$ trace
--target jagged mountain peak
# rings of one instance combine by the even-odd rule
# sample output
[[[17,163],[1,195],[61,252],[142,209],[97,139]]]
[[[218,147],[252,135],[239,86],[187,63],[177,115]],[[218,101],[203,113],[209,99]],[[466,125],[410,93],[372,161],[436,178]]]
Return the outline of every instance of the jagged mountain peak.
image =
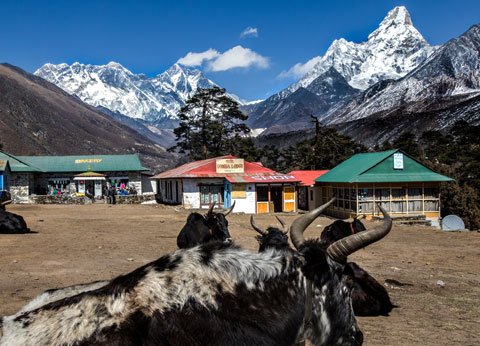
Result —
[[[387,14],[380,24],[380,27],[387,27],[391,25],[413,25],[410,14],[408,11],[405,6],[397,6],[388,12]]]

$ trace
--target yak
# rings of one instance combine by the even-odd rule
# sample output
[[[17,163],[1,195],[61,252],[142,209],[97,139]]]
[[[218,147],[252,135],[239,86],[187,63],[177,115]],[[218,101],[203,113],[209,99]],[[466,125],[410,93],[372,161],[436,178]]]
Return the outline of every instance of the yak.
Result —
[[[387,316],[396,305],[392,303],[386,289],[369,274],[354,262],[348,262],[345,267],[345,275],[350,275],[354,281],[352,292],[352,303],[354,312],[356,316]],[[284,231],[285,225],[281,219],[277,217],[282,226],[283,230],[273,227],[268,227],[265,231],[256,225],[252,215],[250,221],[252,226],[260,235],[256,237],[260,244],[259,251],[265,251],[265,249],[273,247],[278,248],[284,248],[289,247],[288,238]],[[337,220],[330,225],[326,226],[324,230],[321,234],[322,241],[329,245],[342,238],[360,232],[367,230],[364,226],[356,217],[352,225],[341,220]],[[354,227],[359,231],[351,232],[351,227]],[[329,237],[333,235],[339,238],[333,240]],[[328,237],[323,236],[328,233]],[[341,226],[345,226],[342,230]]]
[[[226,218],[232,211],[235,205],[235,201],[232,205],[225,213],[219,213],[213,212],[215,201],[210,207],[206,215],[194,212],[189,215],[185,224],[177,237],[177,244],[178,248],[190,248],[211,241],[220,241],[231,242],[231,237],[228,230],[228,222]]]
[[[354,311],[357,316],[377,316],[379,315],[388,316],[392,309],[396,307],[391,301],[386,289],[379,283],[367,272],[355,263],[349,262],[347,266],[355,279],[355,285],[352,294],[352,299]],[[365,231],[365,227],[357,216],[351,223],[341,220],[337,220],[330,225],[326,226],[321,235],[321,239],[329,244],[331,244],[350,235]]]
[[[0,234],[3,233],[12,234],[29,233],[30,231],[23,217],[14,213],[6,211],[6,205],[12,203],[11,199],[0,202]]]
[[[308,226],[331,202],[297,218],[290,227],[290,235],[296,250],[271,248],[259,253],[250,252],[230,243],[211,242],[187,249],[181,249],[91,289],[37,306],[0,319],[0,345],[159,345],[291,345],[306,338],[314,345],[362,345],[363,335],[358,326],[351,305],[351,282],[343,273],[347,256],[356,251],[384,237],[391,230],[392,222],[384,210],[384,222],[374,229],[342,239],[326,247],[317,239],[305,240],[302,233]]]
[[[333,243],[335,241],[343,238],[349,235],[358,233],[367,230],[363,224],[356,216],[353,221],[350,223],[343,220],[336,220],[331,224],[325,227],[321,234],[321,239],[329,243]]]
[[[263,252],[268,248],[285,249],[290,248],[288,241],[288,232],[285,228],[285,224],[283,220],[277,216],[276,217],[279,222],[282,226],[282,229],[270,226],[265,230],[262,229],[255,224],[253,215],[251,215],[250,220],[251,225],[253,229],[257,231],[260,234],[255,238],[259,243],[259,252]]]

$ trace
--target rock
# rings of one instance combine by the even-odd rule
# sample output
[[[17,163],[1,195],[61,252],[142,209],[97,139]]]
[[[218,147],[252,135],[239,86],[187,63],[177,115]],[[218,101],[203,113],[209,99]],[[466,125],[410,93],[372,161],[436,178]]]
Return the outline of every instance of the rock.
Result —
[[[445,282],[442,280],[437,280],[436,284],[438,288],[439,287],[441,288],[445,287]]]
[[[127,258],[127,261],[133,261],[135,259],[131,258]]]

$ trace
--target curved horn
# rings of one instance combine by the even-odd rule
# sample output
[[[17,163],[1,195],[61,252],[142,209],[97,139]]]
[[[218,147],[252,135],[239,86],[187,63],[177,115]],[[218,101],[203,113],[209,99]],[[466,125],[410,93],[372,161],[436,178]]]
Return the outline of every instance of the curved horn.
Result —
[[[333,197],[329,202],[295,219],[291,225],[289,230],[292,242],[296,249],[298,250],[300,246],[304,243],[305,239],[304,238],[303,233],[308,226],[326,209],[336,200]]]
[[[285,229],[286,224],[285,223],[280,217],[276,216],[275,216],[279,222],[282,226],[282,230],[281,230],[284,235],[288,233],[288,230]]]
[[[211,205],[209,209],[208,210],[207,214],[205,215],[211,215],[213,211],[214,207],[216,203],[215,200]]]
[[[263,230],[257,226],[256,225],[254,221],[254,217],[255,216],[251,215],[250,222],[251,225],[254,229],[255,230],[262,235],[265,236],[267,235],[267,232]]]
[[[362,248],[363,248],[385,237],[390,231],[392,227],[392,220],[388,213],[378,204],[377,205],[384,217],[382,225],[363,232],[354,234],[339,240],[330,245],[327,249],[327,254],[334,260],[338,262],[342,262],[346,260],[347,256]]]
[[[3,202],[2,201],[1,206],[4,206],[12,203],[12,200],[8,200]]]
[[[235,199],[232,205],[224,214],[224,216],[228,216],[233,210],[236,202]]]

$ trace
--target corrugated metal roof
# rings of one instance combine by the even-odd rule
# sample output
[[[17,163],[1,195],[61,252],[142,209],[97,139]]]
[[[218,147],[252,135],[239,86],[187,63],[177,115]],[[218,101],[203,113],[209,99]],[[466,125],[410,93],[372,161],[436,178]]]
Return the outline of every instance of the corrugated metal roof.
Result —
[[[188,163],[173,169],[161,173],[151,178],[152,179],[186,178],[225,178],[231,182],[236,183],[250,183],[254,182],[258,183],[265,182],[298,182],[299,180],[292,176],[279,173],[267,168],[260,164],[246,161],[244,161],[244,173],[216,173],[216,160],[223,159],[236,159],[237,157],[230,155],[225,156],[217,157]]]
[[[350,183],[373,182],[415,182],[452,181],[453,179],[435,172],[425,166],[408,155],[398,149],[381,152],[356,154],[338,165],[328,172],[315,180],[317,182],[341,182]],[[399,152],[404,153],[404,169],[394,169],[393,160],[393,154]]]
[[[315,183],[315,179],[327,173],[329,171],[327,170],[295,170],[297,171],[292,171],[288,173],[288,174],[292,175],[299,180],[300,180],[302,186],[313,186]]]
[[[0,151],[0,159],[7,160],[9,161],[10,168],[12,172],[41,172],[38,168],[31,166],[17,158],[17,157],[7,153]]]
[[[76,172],[95,171],[99,172],[116,171],[145,171],[149,169],[144,167],[141,164],[138,154],[128,154],[126,155],[83,155],[61,156],[17,156],[16,158],[27,164],[34,167],[43,172]]]

